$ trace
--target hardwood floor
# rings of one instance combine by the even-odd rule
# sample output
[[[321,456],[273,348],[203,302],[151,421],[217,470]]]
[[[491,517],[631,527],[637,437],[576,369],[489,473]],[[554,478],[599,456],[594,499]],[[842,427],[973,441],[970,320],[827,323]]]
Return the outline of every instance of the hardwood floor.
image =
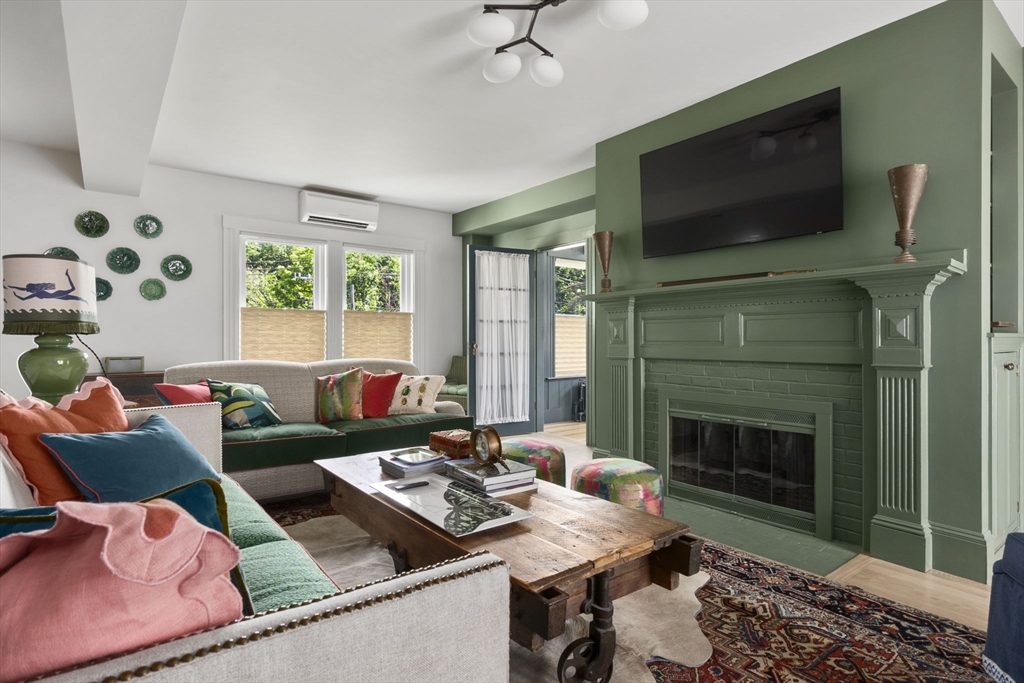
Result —
[[[987,630],[990,586],[933,570],[923,573],[862,554],[828,575],[830,580],[859,587],[876,595],[942,616],[983,631]]]
[[[553,434],[586,442],[586,422],[575,422],[571,421],[567,422],[550,423],[544,426],[544,434]]]

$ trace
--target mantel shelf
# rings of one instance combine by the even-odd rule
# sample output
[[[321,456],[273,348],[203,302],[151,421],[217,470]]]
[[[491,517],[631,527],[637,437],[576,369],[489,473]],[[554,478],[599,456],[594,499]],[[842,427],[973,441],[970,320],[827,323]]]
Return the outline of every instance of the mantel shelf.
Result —
[[[849,282],[858,284],[865,281],[888,280],[896,282],[905,278],[909,281],[929,276],[963,274],[968,270],[963,260],[947,256],[940,258],[930,258],[907,264],[884,263],[862,266],[820,270],[814,272],[690,284],[686,285],[619,290],[608,293],[586,295],[584,299],[598,303],[609,303],[637,298],[645,298],[661,296],[677,296],[717,291],[741,292],[745,290],[763,291],[764,289],[796,284]]]

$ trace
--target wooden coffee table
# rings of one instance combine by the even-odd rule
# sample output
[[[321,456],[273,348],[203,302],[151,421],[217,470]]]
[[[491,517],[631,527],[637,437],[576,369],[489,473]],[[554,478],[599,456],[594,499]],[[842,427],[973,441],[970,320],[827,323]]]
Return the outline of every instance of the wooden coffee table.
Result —
[[[386,547],[395,559],[396,572],[428,565],[485,550],[505,560],[511,568],[511,638],[534,652],[542,648],[545,642],[564,634],[566,619],[585,613],[594,614],[589,637],[574,641],[564,652],[558,669],[561,681],[608,681],[615,642],[612,601],[654,583],[670,590],[678,586],[680,573],[688,576],[698,572],[702,540],[690,535],[688,525],[641,512],[541,481],[537,491],[504,497],[504,501],[534,514],[530,519],[457,538],[377,492],[371,485],[393,479],[381,472],[377,458],[385,452],[314,461],[326,472],[332,491],[332,506]]]

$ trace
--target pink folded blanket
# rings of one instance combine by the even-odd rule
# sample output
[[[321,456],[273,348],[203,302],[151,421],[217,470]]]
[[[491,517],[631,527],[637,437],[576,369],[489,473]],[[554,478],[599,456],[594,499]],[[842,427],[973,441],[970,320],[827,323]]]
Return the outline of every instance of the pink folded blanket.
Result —
[[[242,616],[242,600],[227,572],[238,563],[239,549],[223,535],[201,525],[177,505],[163,499],[145,503],[95,504],[69,501],[57,503],[57,521],[52,529],[11,535],[0,540],[0,683],[20,680],[230,622]]]

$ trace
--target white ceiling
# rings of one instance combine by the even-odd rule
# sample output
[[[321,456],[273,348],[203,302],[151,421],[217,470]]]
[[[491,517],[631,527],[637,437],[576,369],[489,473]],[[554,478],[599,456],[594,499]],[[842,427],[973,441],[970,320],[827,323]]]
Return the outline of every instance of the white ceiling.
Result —
[[[488,84],[479,73],[490,51],[473,45],[465,35],[466,25],[484,3],[469,0],[191,1],[187,4],[153,138],[149,163],[294,186],[316,186],[376,197],[382,201],[456,212],[592,166],[597,142],[687,106],[868,31],[936,4],[936,0],[649,0],[650,18],[639,29],[618,33],[599,25],[593,0],[576,0],[541,11],[533,37],[553,52],[566,69],[563,84],[549,90],[534,83],[526,71],[530,49],[518,48],[525,65],[518,79],[503,85]],[[55,0],[2,0],[0,10],[0,138],[77,151],[82,134],[77,130],[60,4]],[[997,0],[1009,23],[1024,34],[1024,0]],[[524,22],[529,13],[505,13]]]

